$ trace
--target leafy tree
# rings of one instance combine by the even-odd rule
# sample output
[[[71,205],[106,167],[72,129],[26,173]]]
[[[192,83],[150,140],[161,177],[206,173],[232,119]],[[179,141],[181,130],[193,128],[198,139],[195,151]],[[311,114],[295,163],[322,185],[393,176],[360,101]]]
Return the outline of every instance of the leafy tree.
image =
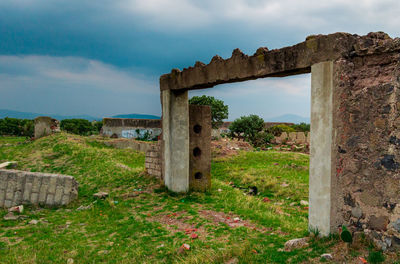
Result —
[[[33,120],[25,119],[9,118],[7,117],[3,119],[0,119],[0,135],[9,135],[20,136],[33,137],[34,131],[34,127]]]
[[[92,123],[95,131],[99,133],[101,130],[103,125],[103,121],[95,121]]]
[[[85,119],[65,119],[61,121],[60,126],[61,129],[74,134],[84,135],[88,135],[92,133],[95,129],[89,121]]]
[[[259,133],[263,130],[264,126],[264,120],[260,117],[256,115],[250,115],[248,116],[243,116],[233,121],[229,127],[232,136],[241,138],[242,137],[246,140],[250,142],[254,142],[258,133]]]
[[[208,96],[205,95],[201,96],[196,96],[192,97],[189,101],[189,104],[198,105],[206,105],[211,106],[212,122],[212,128],[216,129],[222,125],[223,124],[223,120],[228,118],[228,106],[224,104],[224,102],[211,96]]]

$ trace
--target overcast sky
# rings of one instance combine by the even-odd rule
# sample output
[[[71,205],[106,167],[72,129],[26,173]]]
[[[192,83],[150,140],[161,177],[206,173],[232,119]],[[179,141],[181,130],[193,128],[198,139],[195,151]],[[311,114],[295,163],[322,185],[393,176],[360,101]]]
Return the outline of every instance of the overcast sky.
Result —
[[[108,116],[116,114],[136,113],[161,115],[158,79],[160,75],[169,72],[173,68],[182,68],[194,65],[195,61],[208,63],[216,53],[224,58],[229,58],[233,49],[238,48],[251,56],[260,45],[271,49],[292,45],[305,40],[306,36],[313,34],[326,34],[340,31],[363,35],[373,31],[385,31],[393,37],[400,36],[400,2],[395,0],[190,0],[0,0],[0,108],[49,114]],[[190,93],[194,95],[208,94],[224,100],[230,107],[230,120],[246,114],[257,114],[265,118],[290,113],[308,117],[310,101],[310,74],[292,77],[264,79],[220,86]]]

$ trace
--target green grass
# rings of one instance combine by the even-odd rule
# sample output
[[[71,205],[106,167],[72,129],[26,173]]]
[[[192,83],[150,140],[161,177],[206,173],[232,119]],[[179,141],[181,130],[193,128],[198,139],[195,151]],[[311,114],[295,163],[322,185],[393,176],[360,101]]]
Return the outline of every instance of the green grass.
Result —
[[[230,159],[215,159],[212,164],[212,189],[206,193],[193,192],[185,195],[170,193],[155,180],[144,173],[144,155],[131,150],[112,149],[90,138],[61,133],[28,143],[9,146],[0,145],[0,161],[13,160],[18,161],[18,169],[73,175],[79,183],[79,199],[66,207],[55,209],[40,209],[28,207],[26,211],[27,219],[11,222],[2,220],[7,211],[0,210],[0,263],[66,263],[68,259],[73,259],[75,263],[223,263],[235,257],[241,263],[298,263],[317,258],[339,241],[335,236],[324,239],[311,239],[309,248],[286,252],[281,251],[285,242],[290,239],[307,236],[307,208],[299,204],[300,200],[308,200],[308,156],[300,153],[256,152],[244,152]],[[249,226],[233,228],[224,223],[219,223],[206,215],[207,210],[231,219],[237,216],[246,221]],[[255,196],[245,195],[246,191],[232,186],[232,182],[239,187],[257,186],[260,195]],[[99,190],[110,192],[108,200],[94,200],[91,195]],[[187,227],[198,228],[199,239],[192,239],[184,232]],[[191,250],[182,252],[178,251],[183,243],[190,244]],[[80,211],[75,210],[82,205],[92,205],[91,209]],[[32,219],[41,220],[37,225],[28,224]],[[269,201],[262,201],[267,196]]]

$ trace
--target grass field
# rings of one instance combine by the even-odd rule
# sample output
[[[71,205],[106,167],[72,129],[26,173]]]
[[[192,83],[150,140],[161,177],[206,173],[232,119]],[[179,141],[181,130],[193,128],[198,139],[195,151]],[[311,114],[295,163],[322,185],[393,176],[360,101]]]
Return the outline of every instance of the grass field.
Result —
[[[321,253],[326,253],[341,243],[335,235],[325,239],[311,238],[309,247],[289,252],[281,251],[286,240],[307,236],[307,207],[300,205],[300,200],[308,200],[308,156],[300,153],[260,152],[243,152],[232,158],[214,159],[212,165],[212,189],[206,193],[193,193],[182,195],[167,192],[158,181],[147,176],[144,171],[144,155],[130,150],[113,149],[102,144],[95,139],[61,133],[31,142],[25,142],[21,139],[0,138],[0,162],[9,160],[18,161],[18,169],[73,175],[79,183],[79,199],[67,207],[56,209],[27,208],[25,220],[11,221],[2,220],[7,211],[0,209],[0,263],[68,263],[118,263],[230,263],[300,263],[319,262]],[[111,195],[105,200],[95,200],[92,195],[98,191],[106,191]],[[245,195],[249,186],[257,186],[259,196]],[[364,251],[353,250],[349,258],[354,259]],[[179,249],[184,243],[189,244],[190,250]],[[91,207],[85,210],[77,210],[81,205]],[[40,221],[36,225],[28,223],[33,219]]]

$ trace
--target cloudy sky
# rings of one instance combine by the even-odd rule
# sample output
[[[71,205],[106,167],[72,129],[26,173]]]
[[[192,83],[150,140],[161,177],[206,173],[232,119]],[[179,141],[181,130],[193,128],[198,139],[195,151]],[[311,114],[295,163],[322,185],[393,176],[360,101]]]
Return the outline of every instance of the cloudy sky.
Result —
[[[258,47],[278,48],[302,42],[307,35],[332,33],[340,31],[354,33],[362,35],[372,31],[385,31],[393,37],[400,36],[400,1],[394,0],[196,0],[0,0],[0,108],[49,114],[107,116],[126,113],[161,114],[158,80],[161,74],[168,73],[173,68],[184,68],[192,65],[197,61],[208,63],[215,54],[229,58],[233,49],[238,48],[248,54],[253,54]],[[190,93],[194,95],[209,94],[224,100],[230,107],[230,120],[251,113],[267,118],[289,113],[309,117],[310,93],[310,74],[292,77],[264,79],[220,86]]]

